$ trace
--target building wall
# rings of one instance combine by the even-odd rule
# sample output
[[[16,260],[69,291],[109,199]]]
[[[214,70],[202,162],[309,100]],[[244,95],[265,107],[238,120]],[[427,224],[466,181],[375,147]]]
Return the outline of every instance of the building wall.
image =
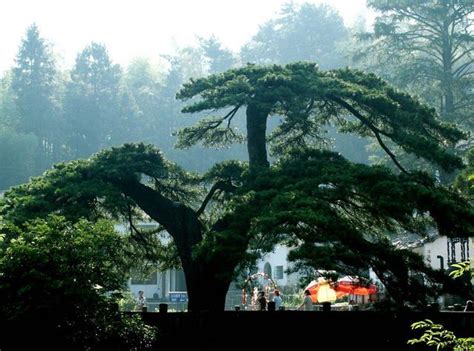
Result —
[[[256,264],[257,268],[255,273],[266,273],[276,284],[277,288],[281,289],[288,286],[297,284],[299,277],[296,273],[288,274],[287,269],[291,267],[288,261],[289,248],[281,245],[276,245],[273,251],[264,255]],[[242,306],[243,301],[242,288],[234,283],[232,283],[226,297],[225,310],[231,310],[238,306],[245,308],[252,308],[251,303],[253,294],[247,296],[247,306]],[[260,287],[265,290],[270,289],[268,292],[269,294],[267,298],[272,298],[271,282],[259,276],[257,280]]]
[[[452,263],[464,261],[471,259],[474,255],[474,251],[473,238],[461,239],[456,238],[452,239],[445,236],[438,238],[432,242],[426,243],[421,247],[420,253],[424,256],[425,262],[435,269],[447,269]]]
[[[160,287],[154,284],[153,285],[143,284],[131,284],[131,278],[128,285],[130,290],[134,296],[134,297],[138,297],[138,291],[144,291],[144,297],[147,299],[153,299],[155,295],[160,296]]]
[[[138,291],[144,291],[144,295],[147,300],[154,301],[168,301],[170,292],[181,291],[186,291],[186,286],[184,274],[182,270],[168,270],[164,272],[153,272],[151,276],[144,280],[132,276],[128,281],[128,285],[129,289],[136,298],[138,295]],[[142,222],[135,225],[140,229],[147,230],[154,230],[158,225],[154,222]],[[115,229],[123,234],[129,230],[128,226],[124,224],[116,224]],[[165,242],[170,239],[166,237],[160,238]]]
[[[143,290],[145,298],[150,299],[164,301],[169,300],[169,292],[181,292],[186,291],[186,287],[184,274],[182,270],[168,270],[164,272],[156,272],[152,273],[157,276],[154,282],[144,283],[136,282],[133,278],[129,279],[128,284],[130,290],[134,296],[138,296],[138,291]]]
[[[274,251],[267,254],[263,256],[261,260],[257,263],[258,271],[268,273],[268,267],[272,268],[271,269],[271,277],[279,287],[291,285],[296,285],[299,277],[296,273],[287,274],[287,269],[292,267],[288,261],[288,254],[290,250],[289,248],[281,245],[276,245]]]

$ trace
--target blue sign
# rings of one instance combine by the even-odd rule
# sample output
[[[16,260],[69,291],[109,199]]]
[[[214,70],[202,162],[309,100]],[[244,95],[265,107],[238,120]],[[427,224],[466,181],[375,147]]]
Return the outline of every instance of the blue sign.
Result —
[[[169,300],[172,302],[187,302],[188,300],[187,292],[169,292]]]

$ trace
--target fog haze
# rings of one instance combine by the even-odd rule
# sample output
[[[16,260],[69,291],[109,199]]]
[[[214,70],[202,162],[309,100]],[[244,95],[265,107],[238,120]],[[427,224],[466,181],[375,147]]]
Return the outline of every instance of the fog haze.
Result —
[[[159,54],[167,54],[173,52],[176,48],[194,44],[197,37],[207,37],[214,34],[226,47],[236,51],[257,32],[259,26],[277,14],[286,0],[242,0],[238,1],[206,0],[199,1],[187,0],[160,1],[146,0],[104,0],[98,1],[90,0],[72,1],[50,0],[9,0],[2,3],[0,14],[0,42],[2,46],[2,54],[0,58],[0,73],[12,66],[20,42],[30,24],[36,23],[41,31],[42,35],[50,41],[56,54],[60,56],[60,63],[71,67],[78,52],[92,41],[105,44],[114,60],[121,64],[126,64],[135,57],[144,56],[151,58],[157,58]],[[366,9],[364,0],[328,0],[324,1],[308,1],[315,4],[326,3],[336,8],[344,19],[346,25],[350,25],[358,16],[363,14]],[[295,5],[304,1],[294,1]]]

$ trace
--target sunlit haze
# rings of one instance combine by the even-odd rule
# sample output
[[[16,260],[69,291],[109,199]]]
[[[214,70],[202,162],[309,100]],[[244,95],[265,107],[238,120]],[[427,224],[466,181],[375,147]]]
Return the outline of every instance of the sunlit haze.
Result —
[[[0,44],[2,48],[0,59],[0,73],[12,66],[19,46],[28,26],[35,22],[39,28],[41,35],[53,44],[54,52],[60,56],[60,62],[67,66],[71,66],[77,53],[92,41],[105,43],[114,61],[125,65],[133,58],[141,56],[156,58],[160,54],[172,53],[176,48],[194,44],[197,37],[217,36],[229,49],[237,50],[257,32],[259,25],[278,14],[280,7],[288,0],[113,0],[8,0],[3,2],[0,11]],[[366,11],[365,0],[331,0],[321,1],[313,0],[308,3],[328,3],[338,10],[347,24],[351,24],[357,17]],[[298,4],[304,1],[293,1]]]

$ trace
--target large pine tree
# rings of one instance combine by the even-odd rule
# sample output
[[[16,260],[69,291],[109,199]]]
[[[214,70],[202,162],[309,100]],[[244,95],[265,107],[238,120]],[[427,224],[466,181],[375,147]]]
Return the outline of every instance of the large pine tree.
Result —
[[[430,280],[443,281],[442,273],[430,270],[419,257],[410,252],[397,250],[387,238],[387,234],[406,230],[423,232],[428,224],[436,225],[441,234],[469,236],[473,234],[474,215],[472,209],[459,195],[439,186],[429,177],[419,172],[411,173],[401,166],[386,144],[389,139],[409,152],[438,164],[449,171],[462,165],[460,160],[445,150],[446,143],[461,140],[462,132],[438,121],[434,111],[406,94],[397,91],[375,76],[348,69],[324,72],[311,63],[297,63],[284,66],[250,66],[191,81],[177,94],[180,99],[194,99],[183,111],[190,112],[223,110],[223,116],[202,119],[194,126],[184,129],[180,136],[182,147],[202,143],[209,145],[223,145],[244,140],[234,129],[232,125],[239,109],[244,109],[247,129],[246,142],[250,161],[248,165],[234,161],[217,164],[201,177],[192,176],[164,159],[161,152],[149,146],[129,145],[104,151],[89,159],[58,166],[46,175],[9,192],[1,212],[4,219],[20,225],[29,219],[55,211],[73,220],[83,217],[117,216],[128,220],[132,231],[140,242],[147,242],[146,234],[135,230],[134,217],[144,212],[170,234],[174,251],[164,247],[164,253],[175,252],[185,272],[190,310],[223,310],[228,288],[236,268],[248,257],[248,248],[255,243],[263,243],[266,250],[282,240],[297,246],[296,257],[301,260],[311,260],[321,267],[344,271],[371,267],[380,275],[392,298],[399,302],[424,303],[425,291],[409,273],[410,269],[424,273]],[[338,126],[347,132],[374,136],[400,169],[396,175],[385,168],[353,164],[335,153],[315,149],[321,126],[329,123]],[[266,132],[268,118],[278,116],[284,120],[269,138]],[[278,162],[271,162],[267,150],[268,143],[273,149]],[[205,185],[207,195],[194,186],[198,184]],[[412,294],[399,294],[410,290]]]

